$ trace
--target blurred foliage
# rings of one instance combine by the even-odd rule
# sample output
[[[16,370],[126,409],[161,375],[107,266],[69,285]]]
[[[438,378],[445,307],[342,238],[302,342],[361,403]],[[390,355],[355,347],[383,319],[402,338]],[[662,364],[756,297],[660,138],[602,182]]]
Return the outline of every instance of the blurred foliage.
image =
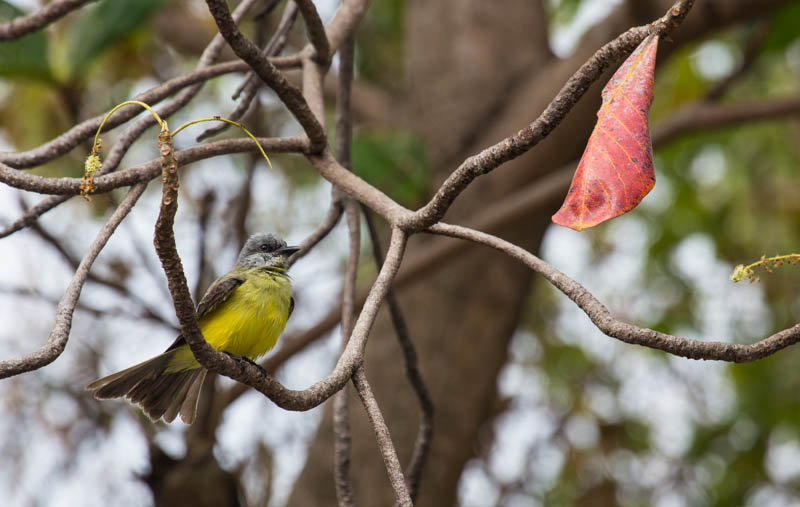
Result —
[[[390,89],[396,88],[402,82],[404,69],[404,53],[403,49],[405,24],[405,2],[401,0],[374,0],[370,5],[359,27],[356,38],[355,62],[358,77],[363,80]]]
[[[352,165],[355,173],[405,206],[412,207],[418,205],[425,196],[428,185],[428,173],[425,162],[424,148],[420,140],[410,132],[399,130],[382,130],[373,129],[355,131],[352,147]]]
[[[167,0],[104,0],[94,5],[84,13],[76,23],[72,25],[69,34],[67,75],[71,78],[77,78],[84,74],[88,66],[107,49],[130,36],[145,23],[154,12],[165,4]]]
[[[52,77],[47,56],[47,43],[43,32],[34,32],[14,41],[0,43],[0,76],[11,78],[23,78],[50,81]],[[0,21],[9,20],[24,14],[24,12],[4,0],[0,0]]]
[[[762,47],[765,52],[776,51],[780,52],[785,50],[792,42],[797,41],[800,36],[797,23],[800,18],[800,3],[792,3],[785,6],[776,12],[770,20],[770,25],[768,34],[763,43]]]

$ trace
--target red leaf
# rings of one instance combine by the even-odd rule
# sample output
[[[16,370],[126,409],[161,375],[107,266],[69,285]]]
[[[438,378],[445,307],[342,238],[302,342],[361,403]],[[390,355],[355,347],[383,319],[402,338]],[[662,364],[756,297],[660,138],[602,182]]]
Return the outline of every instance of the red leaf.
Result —
[[[579,231],[628,212],[636,206],[652,188],[655,182],[649,126],[649,112],[653,97],[654,70],[658,39],[658,35],[651,35],[644,40],[615,73],[602,91],[603,104],[597,114],[598,120],[574,175],[568,194],[561,208],[552,218],[553,222]]]

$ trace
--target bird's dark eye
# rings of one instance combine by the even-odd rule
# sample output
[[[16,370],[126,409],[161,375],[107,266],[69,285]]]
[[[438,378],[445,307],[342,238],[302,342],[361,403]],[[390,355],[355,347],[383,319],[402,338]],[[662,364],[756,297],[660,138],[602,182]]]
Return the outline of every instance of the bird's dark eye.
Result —
[[[268,244],[267,243],[263,243],[260,245],[260,249],[265,252],[268,252],[270,249]]]

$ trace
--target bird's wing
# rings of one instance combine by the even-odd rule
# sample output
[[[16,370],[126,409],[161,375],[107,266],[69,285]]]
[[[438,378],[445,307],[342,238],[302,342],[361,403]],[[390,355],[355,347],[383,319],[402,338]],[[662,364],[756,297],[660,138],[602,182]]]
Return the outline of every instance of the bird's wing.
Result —
[[[239,275],[229,273],[221,277],[214,282],[206,292],[197,307],[197,313],[199,319],[216,309],[222,303],[227,300],[234,290],[246,281]]]
[[[217,279],[208,289],[198,305],[197,310],[198,319],[211,312],[216,309],[219,305],[228,299],[235,289],[241,285],[246,280],[240,275],[229,273]],[[186,342],[183,336],[179,335],[173,343],[167,350],[169,351],[185,344]]]
[[[290,300],[290,304],[287,319],[291,316],[295,307],[295,302],[294,297],[291,297]]]

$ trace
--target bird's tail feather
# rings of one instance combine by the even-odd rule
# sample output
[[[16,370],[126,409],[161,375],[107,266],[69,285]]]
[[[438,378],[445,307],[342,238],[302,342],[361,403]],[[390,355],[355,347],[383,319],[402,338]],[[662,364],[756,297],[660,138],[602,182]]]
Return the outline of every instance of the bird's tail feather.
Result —
[[[167,373],[166,369],[176,349],[174,349],[134,366],[90,383],[85,389],[93,391],[95,399],[107,399],[125,397],[134,403],[139,405],[154,422],[163,416],[166,422],[172,422],[179,413],[185,423],[190,424],[194,421],[201,387],[208,371],[202,368]]]

